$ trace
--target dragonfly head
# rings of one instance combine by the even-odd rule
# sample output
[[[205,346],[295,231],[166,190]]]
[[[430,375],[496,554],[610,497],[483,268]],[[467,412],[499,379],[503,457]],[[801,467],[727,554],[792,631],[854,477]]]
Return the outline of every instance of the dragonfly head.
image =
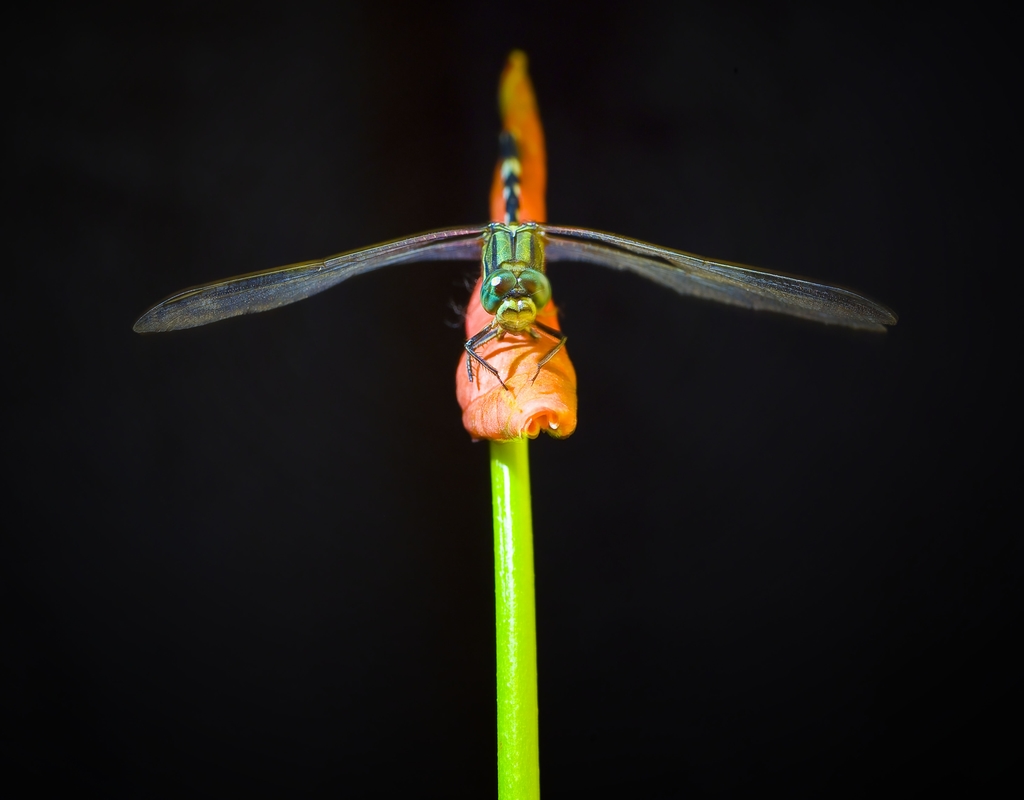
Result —
[[[536,224],[510,225],[492,223],[485,234],[483,253],[483,283],[481,291],[481,304],[488,313],[495,315],[498,325],[504,330],[511,332],[525,331],[532,326],[538,313],[550,300],[551,292],[550,284],[544,272],[544,258],[542,234]]]

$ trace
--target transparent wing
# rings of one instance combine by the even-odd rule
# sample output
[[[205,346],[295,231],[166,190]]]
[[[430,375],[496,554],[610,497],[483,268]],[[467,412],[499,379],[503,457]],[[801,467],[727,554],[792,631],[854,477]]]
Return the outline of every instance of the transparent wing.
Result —
[[[411,261],[477,259],[481,256],[483,227],[459,227],[433,231],[340,254],[318,261],[310,261],[242,275],[183,290],[171,295],[145,312],[134,325],[134,330],[141,333],[162,332],[199,326],[242,314],[261,312],[304,299],[331,287],[353,276],[387,266]]]
[[[582,261],[633,272],[685,294],[754,309],[767,310],[827,323],[874,331],[884,331],[886,325],[896,325],[897,316],[883,305],[851,291],[792,276],[771,272],[733,263],[716,261],[620,236],[587,229],[542,225],[545,235],[545,253],[548,261]]]

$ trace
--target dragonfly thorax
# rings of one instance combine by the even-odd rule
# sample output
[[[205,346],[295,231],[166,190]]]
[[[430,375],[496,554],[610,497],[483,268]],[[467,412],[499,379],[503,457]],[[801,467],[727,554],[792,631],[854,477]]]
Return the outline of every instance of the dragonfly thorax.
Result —
[[[488,313],[495,315],[495,323],[507,332],[527,331],[533,324],[539,311],[548,303],[551,295],[550,284],[544,272],[544,251],[541,231],[535,223],[513,224],[491,223],[486,231],[482,256],[483,280],[481,291],[481,304]]]

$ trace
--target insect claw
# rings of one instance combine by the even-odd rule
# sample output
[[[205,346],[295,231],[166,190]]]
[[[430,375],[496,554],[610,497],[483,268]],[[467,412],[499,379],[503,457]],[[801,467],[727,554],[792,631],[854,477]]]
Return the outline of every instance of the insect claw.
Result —
[[[494,376],[505,390],[511,391],[496,369],[495,369],[488,364],[484,364],[487,368]]]

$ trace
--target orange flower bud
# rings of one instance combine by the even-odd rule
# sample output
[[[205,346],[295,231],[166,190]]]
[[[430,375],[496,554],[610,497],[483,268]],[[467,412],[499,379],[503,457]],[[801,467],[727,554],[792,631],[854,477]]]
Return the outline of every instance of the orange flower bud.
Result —
[[[463,355],[456,372],[457,398],[463,410],[463,424],[473,438],[504,441],[526,437],[534,438],[543,431],[557,438],[567,437],[575,430],[577,406],[575,371],[564,346],[538,370],[538,364],[559,344],[546,334],[536,338],[525,332],[507,333],[478,347],[477,353],[497,370],[505,385],[474,360],[472,364],[474,380],[470,383]],[[527,57],[520,51],[513,51],[502,74],[499,87],[499,106],[504,130],[513,136],[518,151],[520,191],[517,222],[543,222],[545,217],[546,168],[544,139],[532,86],[526,71]],[[481,277],[474,287],[466,313],[467,339],[490,325],[494,317],[481,306]],[[506,212],[505,185],[499,160],[491,193],[491,214],[494,221],[504,221]],[[560,330],[555,303],[550,301],[538,312],[536,321],[554,330]]]

